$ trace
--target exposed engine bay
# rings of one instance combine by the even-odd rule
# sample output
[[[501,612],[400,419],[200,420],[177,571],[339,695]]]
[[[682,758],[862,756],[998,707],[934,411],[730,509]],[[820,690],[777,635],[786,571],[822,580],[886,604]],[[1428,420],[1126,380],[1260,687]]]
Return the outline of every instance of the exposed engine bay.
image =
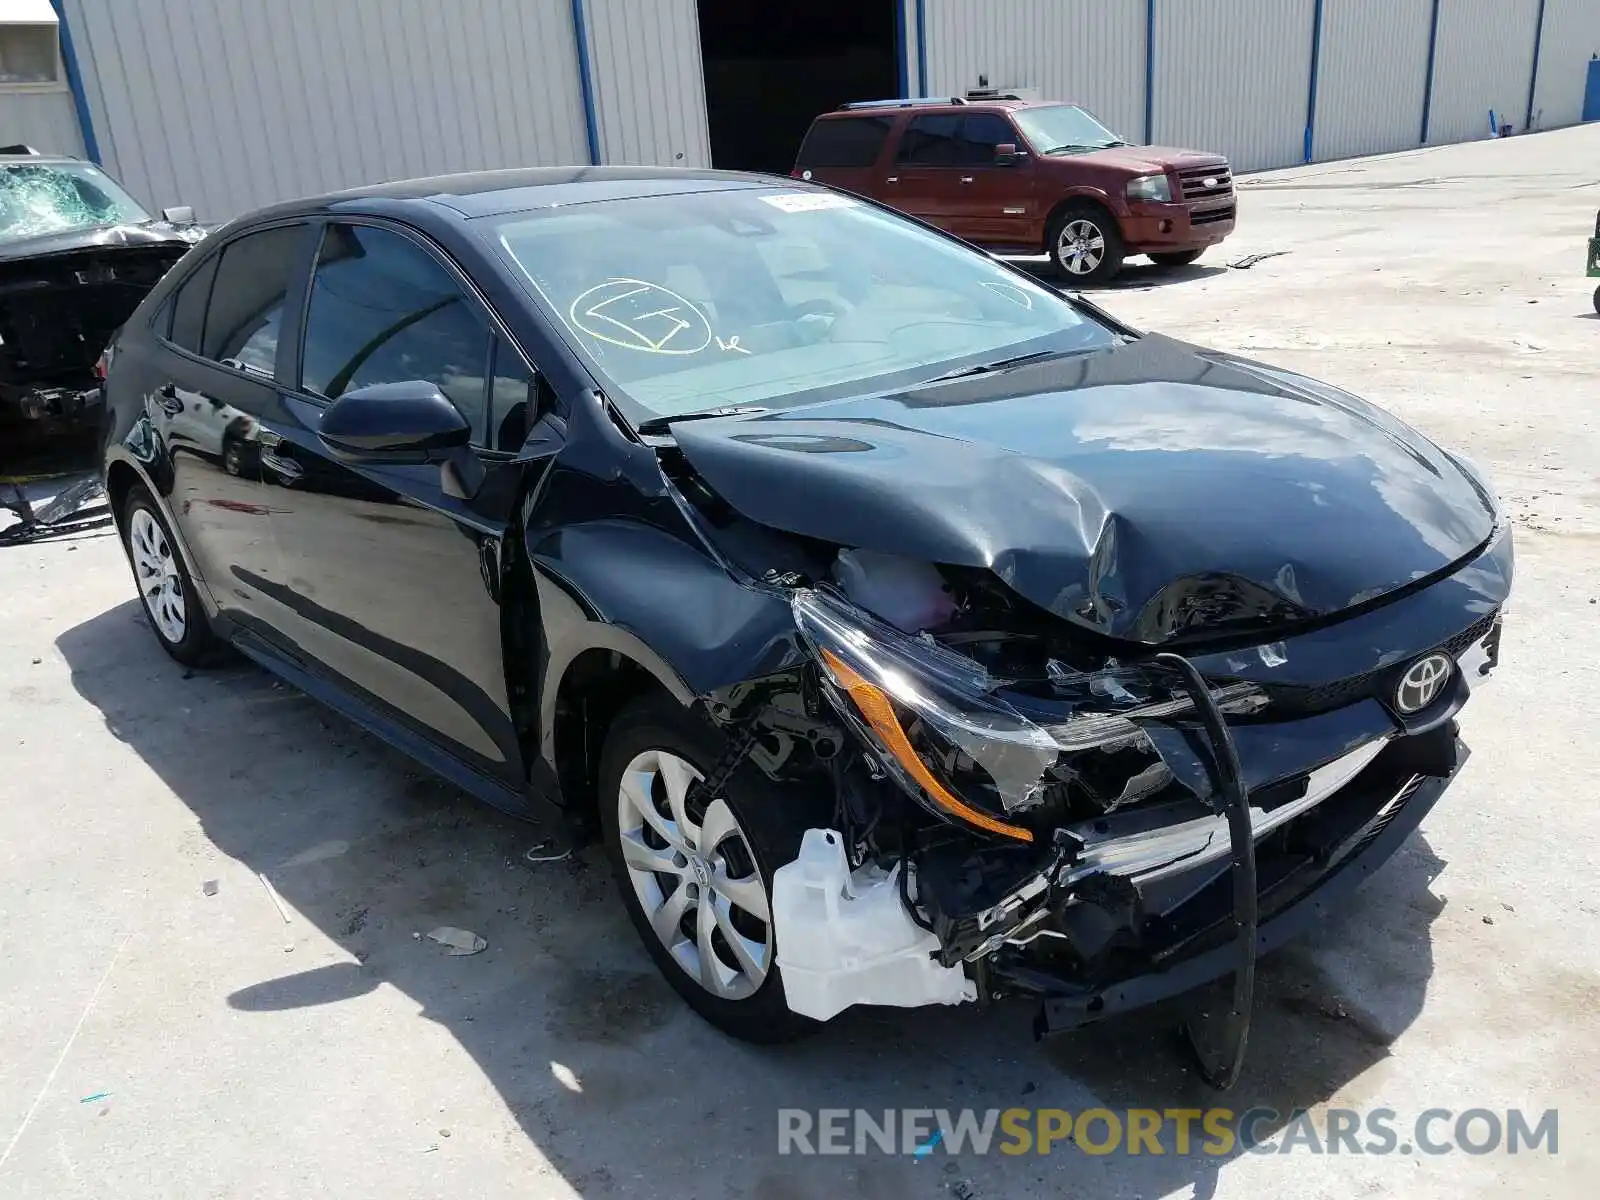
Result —
[[[1040,999],[1039,1033],[1061,1032],[1235,972],[1245,979],[1255,955],[1292,934],[1289,909],[1325,909],[1335,874],[1357,883],[1416,825],[1466,756],[1452,716],[1498,659],[1499,610],[1461,617],[1437,650],[1451,662],[1448,679],[1411,714],[1395,707],[1415,656],[1361,670],[1332,684],[1299,685],[1297,664],[1320,670],[1330,634],[1315,622],[1262,639],[1230,633],[1184,644],[1185,657],[1084,631],[1016,594],[992,572],[936,565],[873,551],[781,539],[789,557],[764,582],[785,591],[816,668],[728,688],[710,702],[716,720],[757,730],[750,755],[774,777],[812,780],[834,797],[832,817],[807,833],[798,858],[775,872],[774,927],[790,1007],[823,1020],[854,1004],[914,1006],[1029,994]],[[723,548],[736,558],[780,544],[725,508],[682,467],[675,479],[712,520]],[[1393,606],[1349,619],[1390,622]],[[1497,573],[1496,548],[1487,548],[1479,569]],[[1248,900],[1238,886],[1241,858],[1248,860]],[[1245,1016],[1236,1032],[1235,1058],[1242,1058]]]

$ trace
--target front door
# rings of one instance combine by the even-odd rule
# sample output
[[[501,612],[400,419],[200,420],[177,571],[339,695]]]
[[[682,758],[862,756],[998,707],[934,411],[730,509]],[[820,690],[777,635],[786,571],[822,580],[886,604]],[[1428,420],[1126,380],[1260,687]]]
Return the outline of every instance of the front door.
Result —
[[[958,182],[955,147],[960,134],[961,115],[952,113],[933,113],[915,116],[907,123],[891,161],[886,166],[883,186],[879,190],[880,198],[887,204],[949,232],[958,232],[956,193]]]
[[[522,465],[513,461],[534,408],[534,376],[451,265],[421,240],[392,226],[329,222],[323,233],[308,294],[298,378],[262,466],[286,578],[275,591],[292,651],[346,692],[489,777],[519,789],[525,778],[508,698],[501,626],[499,562]],[[484,480],[469,496],[440,463],[405,465],[352,461],[336,456],[316,432],[324,411],[345,392],[371,384],[413,380],[434,382],[471,423]]]
[[[980,246],[1036,250],[1040,247],[1029,244],[1027,233],[1033,213],[1035,168],[1030,157],[1017,158],[1005,166],[997,162],[996,147],[1010,145],[1021,149],[1026,147],[1009,119],[998,113],[973,113],[965,115],[956,151],[959,169],[957,191],[953,200],[952,231]]]

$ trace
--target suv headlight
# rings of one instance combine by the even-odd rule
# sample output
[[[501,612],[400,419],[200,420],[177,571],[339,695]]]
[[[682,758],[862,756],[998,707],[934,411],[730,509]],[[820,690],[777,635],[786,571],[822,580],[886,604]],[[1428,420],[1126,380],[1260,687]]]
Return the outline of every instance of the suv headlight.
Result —
[[[1171,194],[1169,180],[1164,173],[1139,177],[1129,181],[1126,187],[1127,199],[1160,202],[1171,202]]]
[[[1169,680],[1137,667],[1052,674],[1050,712],[1025,712],[1002,695],[1006,681],[993,679],[981,665],[925,636],[913,638],[829,592],[800,589],[790,599],[798,629],[817,662],[828,699],[908,793],[936,815],[1023,843],[1035,842],[1036,831],[1014,820],[1044,806],[1051,792],[1080,787],[1106,809],[1153,794],[1174,779],[1140,725],[1146,721],[1167,721],[1191,712],[1193,706]],[[1258,694],[1253,685],[1235,684],[1212,693],[1232,712]]]

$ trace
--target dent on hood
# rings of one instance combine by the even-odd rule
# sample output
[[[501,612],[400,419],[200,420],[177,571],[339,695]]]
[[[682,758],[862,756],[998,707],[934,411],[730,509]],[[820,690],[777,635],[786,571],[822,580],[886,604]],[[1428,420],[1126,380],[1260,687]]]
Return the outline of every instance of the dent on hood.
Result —
[[[1154,645],[1197,634],[1273,628],[1331,615],[1445,569],[1482,547],[1494,525],[1493,504],[1455,461],[1394,418],[1326,385],[1150,336],[1113,349],[895,393],[819,403],[756,418],[708,420],[673,428],[682,454],[720,497],[752,521],[806,537],[949,566],[984,569],[1048,613],[1107,636]]]

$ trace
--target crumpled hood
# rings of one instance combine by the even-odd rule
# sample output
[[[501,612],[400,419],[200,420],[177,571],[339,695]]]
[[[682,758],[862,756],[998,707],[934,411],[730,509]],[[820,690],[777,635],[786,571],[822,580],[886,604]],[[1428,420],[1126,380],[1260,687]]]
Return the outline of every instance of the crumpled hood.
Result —
[[[683,422],[672,428],[680,450],[713,490],[751,520],[798,535],[950,565],[986,568],[1038,606],[1095,632],[1152,645],[1199,634],[1264,630],[1326,617],[1438,572],[1476,551],[1495,528],[1495,502],[1458,462],[1390,415],[1336,389],[1284,372],[1150,334],[1112,349],[896,393],[820,403],[760,416]]]
[[[0,262],[10,262],[108,248],[170,245],[176,249],[185,249],[201,239],[210,229],[205,226],[177,226],[161,221],[74,229],[26,237],[0,240]]]

